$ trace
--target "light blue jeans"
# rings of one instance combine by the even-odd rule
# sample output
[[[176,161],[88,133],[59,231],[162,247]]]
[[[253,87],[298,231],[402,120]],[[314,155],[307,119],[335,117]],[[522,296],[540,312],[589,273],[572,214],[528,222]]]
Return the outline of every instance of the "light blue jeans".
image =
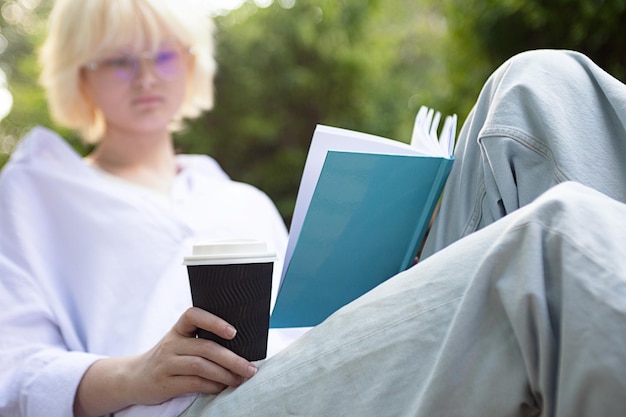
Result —
[[[555,184],[568,180],[584,184],[620,201],[626,202],[626,86],[599,68],[585,56],[575,52],[546,50],[522,53],[503,64],[488,80],[461,130],[455,152],[456,161],[446,185],[439,213],[422,253],[422,258],[526,205]]]
[[[567,179],[577,180],[624,202],[625,195],[623,115],[624,88],[579,55],[544,51],[521,55],[506,63],[488,82],[461,133],[456,161],[428,247],[431,252],[449,245],[344,308],[282,352],[261,364],[257,375],[239,387],[215,396],[201,395],[183,416],[446,416],[579,416],[622,415],[626,402],[626,206],[593,189],[571,182],[553,186]]]

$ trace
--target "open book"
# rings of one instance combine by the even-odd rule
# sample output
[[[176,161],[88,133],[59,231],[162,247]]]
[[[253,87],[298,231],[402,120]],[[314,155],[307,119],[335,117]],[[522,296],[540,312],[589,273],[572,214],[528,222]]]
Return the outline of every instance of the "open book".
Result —
[[[279,292],[270,320],[271,327],[278,328],[315,326],[337,310],[389,278],[412,265],[423,239],[453,162],[452,154],[456,131],[456,116],[448,116],[438,136],[440,115],[422,106],[417,116],[410,144],[348,130],[319,125],[315,129],[297,196]]]

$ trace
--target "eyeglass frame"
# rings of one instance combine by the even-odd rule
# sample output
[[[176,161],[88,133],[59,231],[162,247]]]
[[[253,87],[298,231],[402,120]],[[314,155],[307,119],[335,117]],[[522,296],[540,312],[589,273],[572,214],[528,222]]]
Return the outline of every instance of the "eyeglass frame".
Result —
[[[144,61],[150,61],[153,69],[155,73],[159,78],[167,80],[175,79],[178,74],[167,76],[162,73],[158,70],[157,60],[160,54],[164,52],[164,48],[160,48],[155,51],[146,51],[136,54],[129,53],[89,62],[82,67],[90,71],[96,71],[99,69],[104,68],[107,63],[112,66],[111,62],[121,59],[128,59],[131,64],[132,62],[132,70],[128,78],[123,77],[115,73],[115,78],[120,82],[129,82],[136,78],[140,68],[140,63]],[[190,47],[184,48],[186,47],[173,46],[170,52],[176,52],[177,56],[181,57],[185,54],[188,56],[194,56],[194,49]]]

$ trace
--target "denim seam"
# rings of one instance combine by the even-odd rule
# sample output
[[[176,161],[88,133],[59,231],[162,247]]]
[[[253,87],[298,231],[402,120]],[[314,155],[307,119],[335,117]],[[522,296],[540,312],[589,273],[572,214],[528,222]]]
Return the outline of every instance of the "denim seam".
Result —
[[[508,126],[495,125],[483,129],[480,134],[479,138],[479,142],[490,137],[504,137],[513,140],[547,159],[551,163],[554,168],[554,179],[558,182],[568,181],[569,177],[565,174],[557,162],[549,146],[546,145],[545,142],[538,139],[524,131]]]

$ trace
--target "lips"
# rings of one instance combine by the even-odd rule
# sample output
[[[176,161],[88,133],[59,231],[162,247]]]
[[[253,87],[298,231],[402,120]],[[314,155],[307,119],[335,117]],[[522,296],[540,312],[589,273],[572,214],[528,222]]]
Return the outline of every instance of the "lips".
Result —
[[[147,96],[141,96],[134,99],[133,100],[133,104],[138,105],[146,105],[157,104],[163,102],[163,98],[159,96],[154,95],[151,95]]]

